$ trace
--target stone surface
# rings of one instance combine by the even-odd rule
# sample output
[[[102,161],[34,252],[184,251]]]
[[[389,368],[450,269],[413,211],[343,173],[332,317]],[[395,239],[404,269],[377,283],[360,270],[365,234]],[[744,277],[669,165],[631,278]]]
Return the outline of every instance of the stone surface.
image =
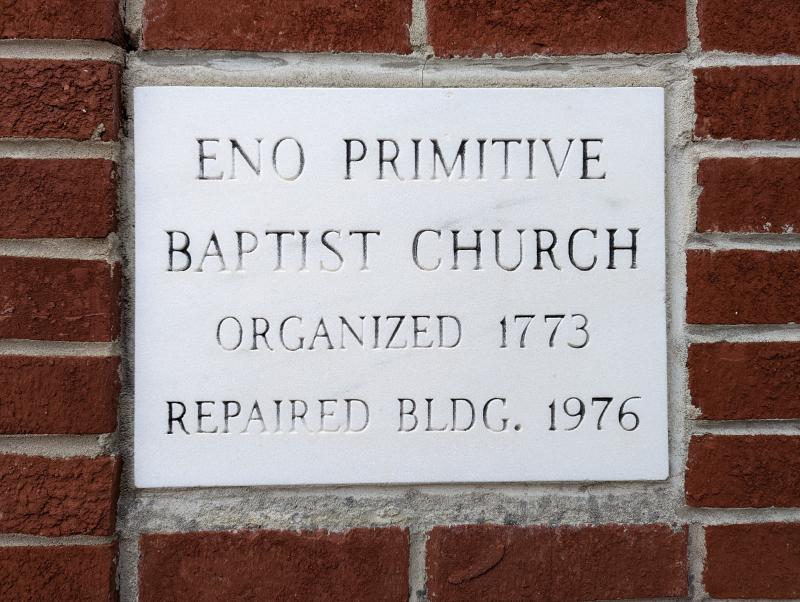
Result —
[[[55,434],[108,433],[116,430],[116,409],[120,385],[118,371],[120,361],[118,357],[33,357],[9,355],[0,355],[0,434]]]
[[[513,600],[517,602],[562,602],[642,598],[669,598],[686,596],[688,579],[686,554],[687,542],[686,528],[675,530],[666,525],[611,525],[553,528],[540,526],[522,527],[491,525],[436,527],[427,536],[427,591],[432,602],[470,602],[478,600]]]
[[[698,507],[743,508],[800,507],[800,437],[774,435],[742,436],[703,435],[692,437],[690,444],[685,479],[687,505]]]
[[[687,255],[687,322],[697,324],[780,324],[800,321],[800,251],[775,252],[742,250],[713,251],[688,250]]]
[[[329,602],[406,602],[408,598],[409,537],[407,531],[396,528],[356,529],[343,533],[271,531],[255,531],[142,535],[139,547],[139,602],[215,602],[219,600],[322,600]]]
[[[791,599],[800,598],[800,523],[768,523],[759,524],[715,525],[705,527],[706,557],[703,579],[705,591],[714,598]]]
[[[0,38],[20,38],[87,39],[108,41],[119,44],[122,40],[122,29],[119,16],[117,0],[4,0],[0,4]]]
[[[148,49],[211,49],[253,51],[360,52],[408,53],[411,49],[408,30],[411,19],[411,2],[404,0],[375,0],[362,4],[355,0],[235,0],[222,5],[214,0],[199,0],[189,3],[182,0],[146,0],[144,16],[144,46]]]
[[[796,0],[699,0],[697,13],[700,30],[702,49],[761,54],[777,54],[781,53],[800,54],[800,15]]]
[[[449,90],[148,88],[136,89],[136,484],[141,487],[287,484],[666,479],[668,473],[664,237],[663,90],[654,88]],[[366,141],[352,146],[349,178],[345,138]],[[482,167],[478,135],[486,135]]]
[[[103,456],[94,458],[84,457],[56,458],[8,454],[2,454],[0,458],[0,533],[18,533],[48,536],[83,535],[110,535],[114,532],[119,479],[119,461],[114,457]]]
[[[34,546],[0,547],[0,598],[9,602],[40,602],[44,601],[85,602],[113,602],[117,601],[116,588],[116,544],[111,544],[78,546],[68,545],[46,547]]]
[[[715,420],[778,419],[800,419],[800,343],[771,342],[767,343],[723,343],[695,344],[690,346],[688,360],[690,389],[693,404],[701,410],[700,418]]]
[[[700,138],[736,139],[793,140],[800,138],[800,66],[748,66],[695,69],[695,94],[696,112],[695,135]]]
[[[116,140],[119,132],[121,104],[120,99],[120,86],[121,70],[119,65],[100,61],[67,61],[45,60],[0,59],[0,137],[50,138]]]
[[[0,159],[0,237],[25,239],[30,238],[103,238],[116,229],[116,173],[114,163],[106,160],[48,159]]]
[[[536,0],[526,2],[508,2],[500,0],[427,0],[429,42],[437,56],[515,56],[541,54],[572,55],[576,54],[635,53],[645,54],[679,52],[687,45],[685,3],[681,0]]]
[[[118,266],[99,261],[93,261],[0,256],[0,338],[70,341],[110,341],[116,339],[119,331],[119,294],[121,273]]]
[[[697,230],[703,232],[727,232],[790,233],[800,231],[800,159],[794,158],[738,158],[704,159],[699,163],[698,182],[703,189],[698,201]]]

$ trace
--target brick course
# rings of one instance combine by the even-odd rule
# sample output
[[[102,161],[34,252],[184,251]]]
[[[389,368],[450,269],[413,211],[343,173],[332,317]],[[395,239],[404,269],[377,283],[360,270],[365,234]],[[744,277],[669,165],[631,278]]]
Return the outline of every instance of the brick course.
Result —
[[[0,59],[0,137],[56,138],[80,140],[95,138],[102,140],[117,140],[120,124],[120,87],[121,71],[119,65],[100,61],[67,61],[45,60]]]
[[[408,53],[411,49],[408,29],[411,19],[411,2],[406,0],[375,0],[362,4],[354,0],[233,0],[223,5],[214,0],[196,0],[190,3],[180,0],[146,0],[144,17],[144,46],[148,49],[209,49],[255,51],[357,52]]]
[[[396,528],[356,529],[343,533],[270,531],[168,534],[146,534],[140,538],[139,597],[140,602],[160,602],[167,600],[178,602],[215,602],[219,600],[325,600],[329,602],[408,602],[409,535],[406,531]]]
[[[698,201],[697,231],[704,232],[783,233],[800,231],[800,158],[722,158],[702,160],[699,166],[698,182],[703,189]]]
[[[773,252],[746,250],[709,251],[691,250],[687,254],[687,322],[697,324],[781,324],[791,322],[800,322],[800,252],[794,251]]]
[[[800,66],[770,66],[760,67],[742,66],[706,68],[695,70],[695,110],[696,114],[695,135],[700,138],[708,138],[744,140],[795,140],[800,138]]]
[[[116,411],[120,385],[118,373],[120,361],[118,357],[35,357],[8,355],[0,355],[0,434],[56,434],[110,433],[116,430]]]
[[[116,0],[4,0],[0,6],[0,38],[49,38],[102,40],[117,43],[122,43],[122,29]]]
[[[761,54],[776,54],[783,53],[800,54],[800,16],[796,0],[699,0],[697,13],[700,30],[700,38],[703,50],[717,50]]]
[[[45,601],[84,602],[112,602],[116,601],[116,544],[102,544],[101,545],[65,546],[0,547],[0,599],[11,602],[41,602]]]
[[[612,525],[550,528],[541,526],[521,527],[494,525],[471,525],[452,527],[436,527],[428,535],[427,554],[428,594],[433,602],[469,602],[477,600],[512,600],[522,602],[563,602],[588,600],[686,596],[688,589],[686,550],[687,534],[685,529],[674,530],[666,525]]]
[[[735,508],[800,507],[800,437],[771,435],[704,435],[692,437],[689,447],[685,481],[687,503],[691,506],[702,507]]]
[[[107,160],[53,159],[0,159],[0,237],[25,239],[30,238],[103,238],[116,229],[116,170],[113,162]]]
[[[436,55],[445,57],[495,55],[514,56],[540,54],[566,55],[616,53],[669,53],[682,51],[687,45],[685,6],[684,0],[535,0],[522,3],[506,2],[498,0],[427,0],[429,41]]]
[[[718,525],[705,527],[706,557],[704,575],[704,588],[714,598],[736,598],[787,599],[800,597],[800,523],[767,523],[761,524]]]
[[[48,259],[0,256],[0,338],[69,341],[112,341],[117,337],[119,330],[119,309],[118,300],[121,277],[119,267],[104,262],[66,259]]]
[[[110,535],[114,532],[119,479],[119,461],[114,457],[86,457],[50,458],[10,454],[0,455],[0,533],[17,533],[48,536],[81,535]]]
[[[800,343],[772,343],[723,343],[697,344],[690,346],[688,359],[689,379],[692,403],[701,410],[700,418],[715,420],[778,419],[800,419]]]

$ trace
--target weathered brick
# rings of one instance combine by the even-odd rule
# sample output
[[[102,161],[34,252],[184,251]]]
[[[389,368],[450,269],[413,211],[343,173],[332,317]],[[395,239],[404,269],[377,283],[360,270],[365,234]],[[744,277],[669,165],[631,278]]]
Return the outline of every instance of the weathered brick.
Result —
[[[690,443],[685,482],[687,503],[692,506],[730,508],[795,507],[800,506],[800,437],[786,436],[736,436],[704,435],[693,437]]]
[[[691,250],[687,253],[687,322],[698,324],[781,324],[791,322],[800,322],[800,252],[775,252],[744,250],[711,251]]]
[[[15,238],[66,238],[105,237],[116,229],[116,176],[114,163],[106,160],[26,159],[0,159],[0,237]]]
[[[61,138],[83,140],[94,138],[105,140],[117,140],[120,122],[120,65],[98,61],[74,61],[1,59],[0,64],[0,137]]]
[[[117,0],[4,0],[0,5],[0,38],[18,38],[87,39],[108,41],[119,43],[122,39],[122,31],[118,8]]]
[[[116,598],[115,574],[116,573],[116,544],[105,544],[93,546],[72,546],[30,547],[26,546],[0,547],[0,599],[11,602],[67,601],[72,602],[113,602]]]
[[[344,533],[268,531],[218,532],[143,535],[140,541],[139,598],[140,602],[215,602],[219,600],[325,600],[329,602],[386,601],[406,602],[408,598],[409,533],[398,528],[356,529]]]
[[[115,339],[119,330],[119,309],[118,298],[120,283],[120,267],[97,261],[0,256],[0,338],[73,341],[110,341]]]
[[[149,49],[213,49],[255,51],[362,52],[408,53],[411,49],[408,29],[411,21],[411,2],[407,0],[375,0],[362,4],[355,0],[235,0],[222,4],[215,0],[197,0],[190,2],[179,0],[147,0],[144,15],[144,46]]]
[[[800,158],[724,158],[703,160],[699,165],[698,182],[703,188],[698,201],[697,230],[703,232],[764,232],[779,233],[800,231]]]
[[[429,42],[437,55],[445,57],[495,55],[514,56],[540,54],[566,55],[616,53],[669,53],[683,50],[687,43],[685,4],[682,0],[534,0],[526,2],[509,2],[502,0],[427,0]]]
[[[720,67],[695,70],[695,108],[696,114],[695,133],[699,138],[736,139],[794,140],[800,138],[800,66],[771,66],[749,67]]]
[[[761,54],[800,53],[800,8],[796,0],[699,0],[697,13],[700,29],[701,46],[705,50],[717,50]]]
[[[690,347],[688,361],[690,390],[693,404],[701,410],[700,418],[716,420],[775,419],[800,419],[800,343],[771,342],[767,343],[727,343],[695,344]]]
[[[38,357],[0,355],[0,434],[57,434],[108,433],[116,430],[116,408],[120,385],[118,375],[119,357]]]
[[[612,525],[552,528],[540,526],[521,527],[492,525],[471,525],[452,527],[436,527],[429,534],[427,544],[428,596],[435,602],[472,602],[478,600],[513,600],[517,602],[560,602],[658,597],[682,597],[688,594],[687,529],[674,530],[667,525]]]
[[[704,590],[714,598],[786,599],[800,598],[800,524],[781,523],[709,526],[705,528],[706,556],[704,575]]]
[[[119,477],[119,464],[117,458],[105,456],[93,458],[85,457],[55,458],[7,454],[0,456],[0,532],[29,534],[47,536],[84,535],[111,535],[114,529]]]

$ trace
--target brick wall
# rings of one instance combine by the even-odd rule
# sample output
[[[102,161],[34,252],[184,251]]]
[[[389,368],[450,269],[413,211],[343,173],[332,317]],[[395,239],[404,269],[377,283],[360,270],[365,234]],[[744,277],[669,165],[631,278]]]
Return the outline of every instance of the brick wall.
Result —
[[[4,3],[0,25],[0,586],[1,600],[185,600],[544,601],[614,599],[800,599],[800,242],[800,4],[795,0],[372,0],[181,0],[18,0]],[[136,490],[132,487],[132,149],[131,90],[137,85],[657,86],[667,89],[667,224],[671,470],[667,482],[563,484]]]
[[[0,529],[0,599],[9,600],[113,600],[117,598],[117,545],[115,540],[120,464],[115,438],[120,381],[119,354],[121,268],[116,250],[119,137],[121,122],[122,26],[116,3],[104,0],[32,1],[5,2],[0,20],[0,281]]]

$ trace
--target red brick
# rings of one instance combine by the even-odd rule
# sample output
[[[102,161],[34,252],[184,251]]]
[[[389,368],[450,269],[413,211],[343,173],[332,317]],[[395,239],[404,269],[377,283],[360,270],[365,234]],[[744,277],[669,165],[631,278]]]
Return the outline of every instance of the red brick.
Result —
[[[9,547],[0,547],[0,599],[15,602],[68,601],[73,602],[112,602],[117,599],[115,582],[116,564],[116,544],[106,544],[97,546]]]
[[[143,535],[140,541],[139,582],[139,601],[144,602],[214,602],[221,600],[322,600],[328,602],[393,602],[408,602],[409,537],[407,531],[396,528],[356,529],[344,533],[268,531],[219,532]]]
[[[105,237],[116,229],[116,176],[114,163],[106,160],[0,159],[0,237],[15,238],[68,238]]]
[[[2,3],[0,27],[0,38],[20,38],[87,39],[120,42],[122,29],[116,0],[7,0]]]
[[[445,57],[495,55],[515,56],[539,54],[563,55],[617,53],[641,53],[646,54],[679,52],[687,46],[685,6],[684,0],[533,0],[526,2],[508,2],[504,0],[427,0],[429,42],[437,55]]]
[[[732,436],[704,435],[691,438],[685,480],[687,503],[691,506],[729,508],[800,507],[800,437],[784,436]]]
[[[697,230],[703,232],[764,232],[779,233],[800,231],[800,158],[725,158],[703,160],[699,167],[698,182],[703,188],[698,203]]]
[[[111,341],[117,337],[119,329],[119,312],[118,299],[120,284],[120,267],[97,261],[0,256],[0,338],[72,341]]]
[[[701,46],[705,50],[718,50],[759,54],[800,53],[800,8],[796,0],[700,0],[697,13],[700,27]]]
[[[116,458],[106,456],[94,458],[84,457],[56,458],[6,454],[0,456],[0,533],[18,533],[47,536],[83,535],[111,535],[114,531],[115,515],[119,481],[119,464]]]
[[[695,135],[701,138],[736,139],[793,140],[800,139],[800,66],[776,66],[754,67],[750,66],[709,68],[695,70],[695,108],[696,114]]]
[[[800,524],[771,523],[710,526],[705,528],[706,558],[704,574],[704,588],[713,598],[744,598],[777,599],[800,598]]]
[[[150,49],[212,49],[254,51],[363,52],[408,53],[411,49],[408,29],[411,21],[411,0],[373,0],[364,4],[354,0],[232,0],[223,4],[215,0],[146,0],[144,16],[144,47]]]
[[[120,65],[98,61],[70,61],[2,59],[0,63],[0,137],[61,138],[83,140],[94,138],[105,140],[117,140],[120,122]]]
[[[690,250],[687,254],[687,322],[698,324],[780,324],[800,321],[800,252],[774,252],[745,250],[711,251]]]
[[[120,385],[118,375],[119,357],[36,357],[1,355],[0,363],[0,434],[56,434],[107,433],[116,431],[116,408]]]
[[[695,344],[690,347],[688,360],[690,389],[693,404],[701,410],[701,418],[715,420],[776,419],[800,419],[800,343],[729,343]]]
[[[688,594],[687,529],[675,531],[667,525],[612,525],[550,528],[541,526],[520,527],[493,525],[473,525],[452,527],[436,527],[429,533],[427,545],[428,594],[433,602],[472,602],[478,600],[513,600],[517,602],[559,602],[658,597],[682,597]]]

